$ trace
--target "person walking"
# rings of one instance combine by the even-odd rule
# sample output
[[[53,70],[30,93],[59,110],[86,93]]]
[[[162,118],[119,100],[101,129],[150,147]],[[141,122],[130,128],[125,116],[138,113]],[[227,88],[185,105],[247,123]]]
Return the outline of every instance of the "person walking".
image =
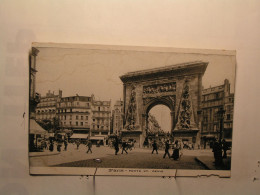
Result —
[[[153,148],[152,153],[152,155],[155,150],[157,155],[158,153],[158,147],[156,142],[155,139],[152,145]]]
[[[52,152],[53,152],[54,148],[53,140],[50,140],[49,150]]]
[[[64,151],[67,151],[68,142],[65,138],[64,143]]]
[[[119,150],[119,141],[117,137],[116,137],[114,142],[115,154],[116,156]]]
[[[78,140],[76,141],[77,149],[78,151],[80,144],[80,140]]]
[[[61,152],[62,142],[62,140],[58,140],[57,143],[57,151],[60,152]]]
[[[226,143],[225,139],[223,139],[222,143],[223,153],[224,151],[223,158],[227,158],[227,154],[228,146],[227,141]]]
[[[176,140],[174,145],[172,157],[174,160],[178,160],[179,158],[179,151],[180,147],[178,141],[179,140]]]
[[[89,140],[87,143],[87,145],[88,149],[86,153],[91,152],[92,154],[92,149],[91,151],[92,146],[92,142]]]
[[[121,153],[122,155],[125,150],[126,154],[128,154],[128,153],[126,149],[127,147],[127,143],[123,140],[122,145],[122,153]]]
[[[221,166],[222,164],[222,147],[220,142],[215,141],[213,145],[213,149],[212,151],[214,154],[215,162],[215,166]]]
[[[170,156],[169,150],[170,146],[169,141],[168,139],[165,143],[165,152],[163,158],[167,157],[166,156],[167,154],[170,159]]]

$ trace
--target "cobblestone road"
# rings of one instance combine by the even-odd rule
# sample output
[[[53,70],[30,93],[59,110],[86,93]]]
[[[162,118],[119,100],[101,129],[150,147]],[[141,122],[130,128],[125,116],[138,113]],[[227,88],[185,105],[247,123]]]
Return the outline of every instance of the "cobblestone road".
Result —
[[[107,147],[102,146],[100,147],[93,146],[92,151],[94,152],[91,154],[86,154],[86,147],[82,144],[78,151],[75,145],[71,145],[68,147],[68,151],[62,151],[59,155],[44,156],[34,157],[30,157],[30,166],[47,166],[70,167],[100,167],[123,168],[144,168],[167,169],[204,169],[206,168],[195,160],[195,156],[206,156],[213,155],[211,151],[203,150],[183,150],[183,155],[179,161],[175,161],[166,157],[164,160],[163,157],[164,151],[160,149],[159,154],[151,154],[151,149],[141,149],[137,148],[129,152],[129,154],[121,154],[121,149],[118,155],[114,155],[114,149]],[[98,158],[101,159],[101,163],[95,162],[97,161],[93,160]],[[169,152],[172,153],[172,151]]]

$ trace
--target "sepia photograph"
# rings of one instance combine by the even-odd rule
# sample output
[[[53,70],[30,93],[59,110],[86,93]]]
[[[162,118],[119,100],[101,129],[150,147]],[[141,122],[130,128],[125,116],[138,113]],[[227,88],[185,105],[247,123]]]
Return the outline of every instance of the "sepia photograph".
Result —
[[[232,141],[234,105],[236,62],[236,52],[227,50],[209,50],[122,46],[33,43],[29,59],[30,72],[29,119],[28,139],[30,174],[67,175],[122,175],[145,176],[189,176],[215,174],[225,177],[231,177]]]

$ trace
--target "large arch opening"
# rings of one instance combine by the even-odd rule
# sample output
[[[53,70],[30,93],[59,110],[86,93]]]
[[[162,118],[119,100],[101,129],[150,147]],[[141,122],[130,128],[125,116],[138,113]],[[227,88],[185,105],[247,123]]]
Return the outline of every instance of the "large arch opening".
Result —
[[[151,147],[153,141],[157,141],[158,145],[159,148],[164,146],[164,142],[167,140],[172,140],[172,132],[174,125],[174,106],[168,99],[164,98],[155,98],[157,99],[152,99],[147,105],[145,108],[145,126],[146,134],[143,147]]]
[[[159,105],[153,106],[148,113],[148,133],[169,134],[171,133],[171,111],[167,106],[160,104]]]

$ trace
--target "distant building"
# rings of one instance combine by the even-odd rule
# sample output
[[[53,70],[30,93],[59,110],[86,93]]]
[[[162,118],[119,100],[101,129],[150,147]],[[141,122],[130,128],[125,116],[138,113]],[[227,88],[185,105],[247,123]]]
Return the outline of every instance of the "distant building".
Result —
[[[31,118],[35,119],[36,116],[35,115],[36,107],[39,102],[39,95],[40,94],[36,93],[36,84],[35,86],[36,80],[36,72],[37,74],[36,65],[36,58],[39,52],[39,50],[33,47],[30,55],[29,62],[30,77],[29,84],[30,91],[29,100],[30,118]]]
[[[119,135],[119,133],[123,128],[123,101],[119,100],[114,104],[114,107],[112,113],[112,133],[118,135]]]
[[[107,139],[110,134],[110,130],[111,124],[110,126],[111,120],[111,101],[99,101],[93,100],[92,105],[92,120],[91,131],[91,135],[90,139],[96,142],[100,141],[106,144]]]
[[[207,147],[211,147],[212,145],[213,139],[218,139],[220,134],[220,121],[217,114],[220,109],[224,109],[226,111],[224,117],[224,125],[223,134],[222,138],[226,138],[231,139],[232,133],[233,114],[233,110],[234,94],[230,94],[230,85],[229,81],[225,78],[224,84],[219,86],[207,88],[202,90],[202,112],[201,135],[201,142],[202,146]]]
[[[163,132],[163,131],[160,126],[158,122],[155,117],[154,115],[153,117],[153,115],[149,113],[148,116],[149,116],[148,119],[148,127],[147,132],[148,130],[148,135],[154,134],[158,134]]]
[[[225,103],[224,108],[225,112],[224,121],[224,125],[223,138],[227,140],[225,141],[231,141],[232,137],[233,121],[234,102],[234,95],[233,93],[226,97],[225,98]]]
[[[57,103],[57,115],[60,121],[60,127],[63,129],[68,129],[73,130],[73,134],[86,134],[81,138],[87,138],[90,131],[91,119],[92,113],[91,111],[92,97],[84,96],[80,96],[76,95],[78,96],[65,97],[61,98]],[[78,137],[76,138],[80,138],[82,137]]]
[[[37,105],[36,110],[36,120],[39,121],[48,120],[52,121],[56,116],[56,109],[57,103],[60,99],[62,96],[62,92],[60,89],[59,92],[56,96],[54,92],[47,91],[49,92],[45,94],[47,95],[45,96],[40,97],[40,101]]]

